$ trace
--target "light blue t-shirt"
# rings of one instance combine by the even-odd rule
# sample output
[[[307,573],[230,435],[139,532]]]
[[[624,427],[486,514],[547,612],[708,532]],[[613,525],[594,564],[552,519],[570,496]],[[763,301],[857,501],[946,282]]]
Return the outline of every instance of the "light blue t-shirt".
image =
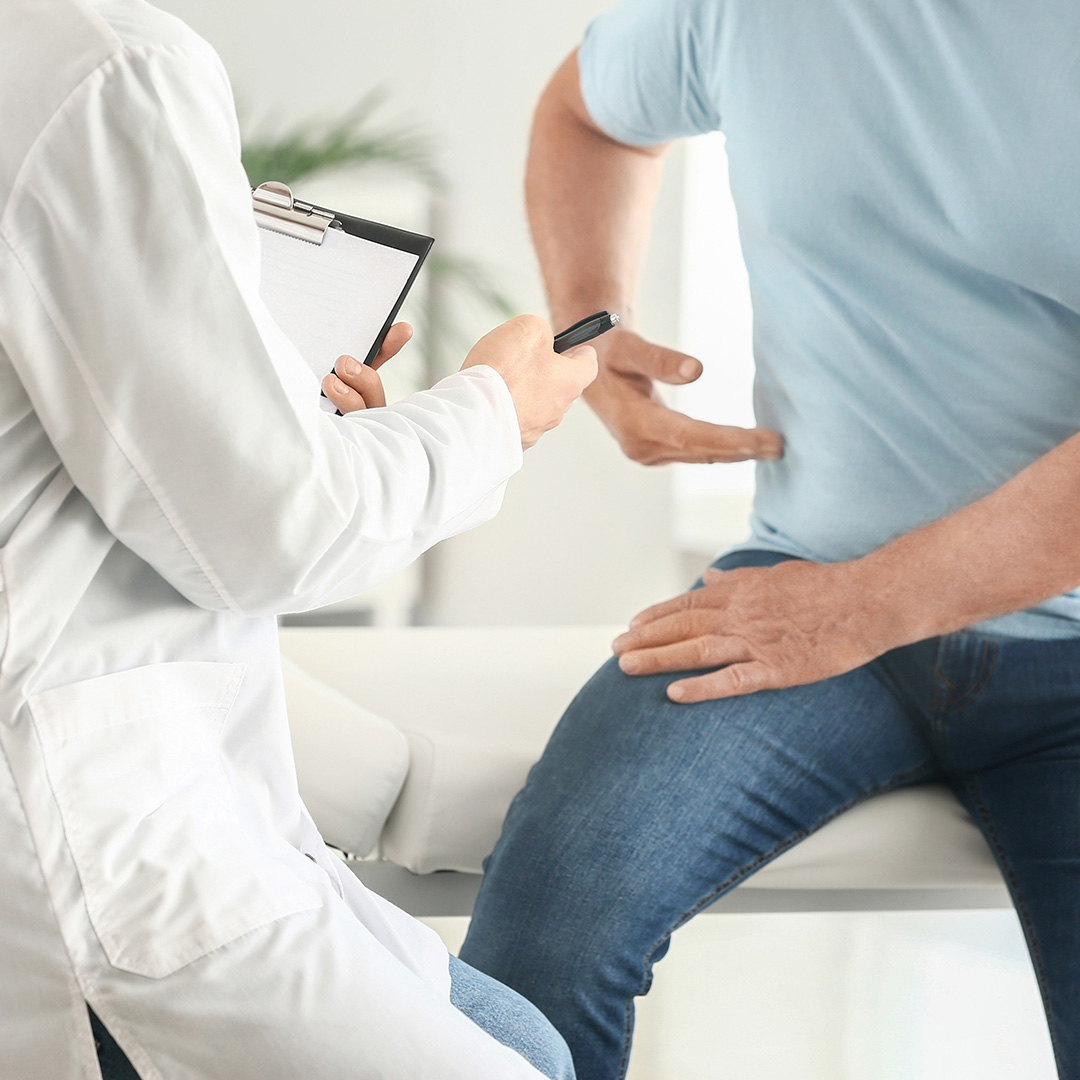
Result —
[[[579,55],[586,106],[601,129],[627,144],[653,144],[718,129],[724,131],[754,311],[755,406],[758,423],[778,430],[787,442],[783,460],[758,464],[752,545],[828,562],[853,558],[974,501],[1080,429],[1080,2],[1073,0],[626,0],[591,23]],[[1043,638],[1080,636],[1080,591],[979,627],[1008,636]]]

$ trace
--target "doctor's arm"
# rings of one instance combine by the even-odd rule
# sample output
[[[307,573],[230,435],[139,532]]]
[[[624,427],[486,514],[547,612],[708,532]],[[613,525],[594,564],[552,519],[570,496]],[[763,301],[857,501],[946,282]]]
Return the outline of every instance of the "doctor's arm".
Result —
[[[614,310],[624,318],[620,326],[596,341],[600,372],[585,398],[631,458],[647,465],[671,462],[721,462],[780,456],[781,438],[767,429],[742,429],[694,420],[664,405],[653,383],[686,384],[701,376],[699,360],[644,340],[636,331],[637,294],[666,145],[638,146],[615,141],[593,121],[582,95],[577,54],[572,54],[555,74],[537,105],[531,137],[526,180],[527,208],[555,324],[565,326],[597,310]]]
[[[858,560],[833,564],[790,561],[771,567],[706,572],[706,586],[641,612],[614,644],[623,671],[634,675],[718,667],[716,671],[671,683],[667,692],[673,700],[686,703],[814,682],[852,670],[893,648],[960,629],[989,618],[1027,608],[1080,585],[1080,435],[1075,435],[1028,466],[1003,486],[964,509],[903,536]]]
[[[336,419],[318,408],[319,383],[267,313],[258,295],[260,254],[228,85],[212,50],[196,41],[184,47],[126,49],[114,55],[80,85],[30,151],[0,221],[0,261],[7,290],[2,342],[64,467],[111,531],[189,599],[202,606],[253,615],[300,610],[354,594],[401,568],[432,544],[495,514],[507,478],[520,466],[522,445],[556,422],[591,375],[591,356],[557,357],[542,319],[516,320],[475,365],[395,405]]]

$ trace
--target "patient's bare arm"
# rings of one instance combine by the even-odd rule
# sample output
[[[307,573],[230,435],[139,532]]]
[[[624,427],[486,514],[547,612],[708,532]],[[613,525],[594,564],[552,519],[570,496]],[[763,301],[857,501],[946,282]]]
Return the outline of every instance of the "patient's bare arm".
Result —
[[[526,181],[526,199],[533,237],[544,276],[554,322],[564,327],[599,309],[619,312],[622,325],[596,341],[600,374],[584,396],[630,458],[648,465],[669,462],[717,462],[779,457],[783,449],[779,435],[764,428],[744,429],[697,421],[665,406],[656,391],[655,381],[680,385],[694,381],[703,371],[697,359],[645,340],[635,330],[638,283],[666,146],[634,147],[614,141],[594,125],[582,98],[576,53],[556,72],[537,106],[532,131]]]

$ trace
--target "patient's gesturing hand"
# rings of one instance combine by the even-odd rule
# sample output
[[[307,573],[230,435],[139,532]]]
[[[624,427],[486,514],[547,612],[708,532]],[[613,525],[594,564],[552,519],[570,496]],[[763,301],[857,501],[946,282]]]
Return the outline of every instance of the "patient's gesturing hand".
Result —
[[[600,362],[599,376],[585,395],[590,405],[618,441],[625,455],[646,466],[678,462],[711,463],[780,458],[784,442],[777,433],[765,428],[746,429],[693,419],[667,406],[655,389],[656,381],[679,386],[695,381],[702,374],[702,365],[695,358],[647,341],[623,325],[597,340],[596,346]]]
[[[381,380],[377,373],[378,369],[401,350],[412,337],[413,331],[409,324],[402,322],[393,325],[388,332],[378,353],[369,366],[350,356],[339,356],[333,374],[329,374],[323,379],[322,388],[327,397],[342,414],[385,406],[386,399]]]
[[[475,345],[466,358],[463,368],[479,365],[488,365],[500,374],[508,387],[516,410],[523,448],[529,448],[537,442],[542,434],[558,425],[569,407],[596,376],[596,353],[592,346],[584,344],[559,355],[553,351],[553,334],[548,322],[536,316],[522,315],[492,330]]]

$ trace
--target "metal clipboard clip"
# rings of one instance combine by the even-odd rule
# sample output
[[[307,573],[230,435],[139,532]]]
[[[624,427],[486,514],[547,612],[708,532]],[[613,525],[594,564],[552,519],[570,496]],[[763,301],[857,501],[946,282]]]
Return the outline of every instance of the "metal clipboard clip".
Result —
[[[291,190],[286,184],[278,182],[266,182],[253,189],[252,194],[254,211],[257,223],[262,227],[275,231],[318,245],[322,244],[327,228],[337,225],[333,212],[294,199]]]

